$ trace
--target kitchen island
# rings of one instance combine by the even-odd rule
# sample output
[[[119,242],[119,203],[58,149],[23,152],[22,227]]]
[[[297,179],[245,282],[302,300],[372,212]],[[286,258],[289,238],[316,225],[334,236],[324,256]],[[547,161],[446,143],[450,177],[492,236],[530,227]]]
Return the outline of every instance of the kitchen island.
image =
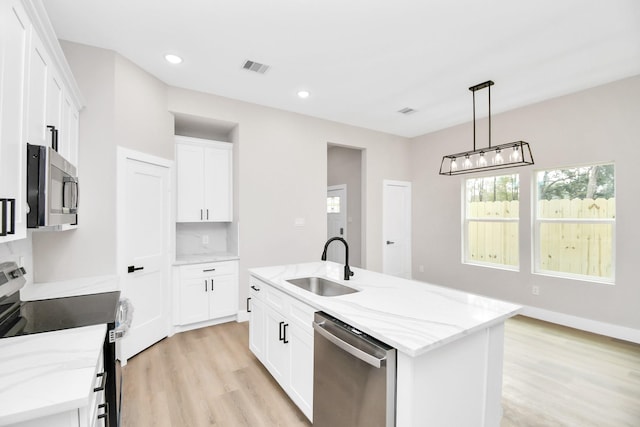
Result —
[[[324,312],[397,349],[396,425],[401,427],[430,425],[483,426],[499,426],[502,412],[501,401],[504,321],[518,312],[521,306],[426,283],[408,280],[360,269],[353,267],[354,275],[349,281],[342,280],[344,266],[333,262],[307,263],[250,269],[253,297],[261,285],[293,298],[292,308],[299,300],[305,307]],[[324,277],[359,291],[346,295],[329,297],[317,295],[291,284],[287,280],[302,277]],[[291,308],[292,316],[301,318],[304,310]],[[292,391],[283,387],[300,407],[299,400]],[[301,408],[310,417],[312,410]],[[260,361],[270,359],[257,354]],[[273,373],[269,363],[265,363],[268,369]],[[290,363],[301,363],[298,359]],[[309,354],[308,350],[299,354]]]

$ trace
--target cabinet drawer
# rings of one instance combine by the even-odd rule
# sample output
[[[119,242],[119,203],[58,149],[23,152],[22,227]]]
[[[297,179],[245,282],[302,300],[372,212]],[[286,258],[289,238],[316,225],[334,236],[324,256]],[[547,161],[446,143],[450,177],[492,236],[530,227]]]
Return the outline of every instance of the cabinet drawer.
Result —
[[[267,304],[282,314],[287,314],[288,310],[289,301],[291,298],[283,292],[270,286],[264,286],[262,289],[266,291],[264,297]]]
[[[250,284],[249,293],[252,298],[257,298],[263,300],[265,299],[266,289],[268,285],[252,276],[250,276],[249,283]]]
[[[289,302],[289,311],[288,316],[291,321],[296,324],[306,332],[313,334],[313,329],[312,322],[313,324],[314,313],[318,310],[306,304],[293,298],[291,298]]]
[[[186,266],[180,266],[180,274],[182,279],[204,278],[208,278],[225,275],[230,275],[237,274],[238,266],[237,261],[223,261],[225,262],[220,262],[197,264]]]

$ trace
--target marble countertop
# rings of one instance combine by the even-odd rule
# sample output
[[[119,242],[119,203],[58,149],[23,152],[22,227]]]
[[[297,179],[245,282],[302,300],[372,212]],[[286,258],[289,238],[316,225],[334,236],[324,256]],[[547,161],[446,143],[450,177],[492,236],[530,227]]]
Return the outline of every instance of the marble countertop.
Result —
[[[343,321],[412,357],[418,356],[467,335],[502,322],[514,315],[522,308],[518,305],[427,283],[409,280],[357,268],[352,268],[355,274],[349,281],[342,280],[344,266],[333,262],[313,262],[307,263],[249,269],[250,274],[269,283],[275,287],[300,300]],[[310,276],[324,277],[361,291],[341,296],[329,297],[319,296],[288,283],[287,279]]]
[[[236,260],[240,259],[238,255],[229,253],[215,253],[213,254],[202,254],[184,255],[176,256],[174,263],[172,264],[176,266],[203,263]]]
[[[0,339],[0,426],[9,425],[23,421],[75,409],[89,405],[95,382],[96,367],[101,353],[106,332],[106,324]]]
[[[91,294],[115,291],[120,289],[118,275],[104,275],[51,282],[47,282],[26,284],[20,291],[20,296],[21,300],[26,301],[57,298]]]

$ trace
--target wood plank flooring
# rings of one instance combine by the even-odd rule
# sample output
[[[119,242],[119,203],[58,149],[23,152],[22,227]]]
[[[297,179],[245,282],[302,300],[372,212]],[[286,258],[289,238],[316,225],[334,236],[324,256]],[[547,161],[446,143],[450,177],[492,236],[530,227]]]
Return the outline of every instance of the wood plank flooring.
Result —
[[[124,375],[122,427],[168,426],[177,427],[312,426],[248,349],[248,323],[233,322],[175,335],[160,342],[131,359],[123,369]],[[640,427],[640,345],[616,340],[519,316],[508,321],[505,330],[505,356],[503,386],[503,403],[504,415],[501,427],[527,426]]]

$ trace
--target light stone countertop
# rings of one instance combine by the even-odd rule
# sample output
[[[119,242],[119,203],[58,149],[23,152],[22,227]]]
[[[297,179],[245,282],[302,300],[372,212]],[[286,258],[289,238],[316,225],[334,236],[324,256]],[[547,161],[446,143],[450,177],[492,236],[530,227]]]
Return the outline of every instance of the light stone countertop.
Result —
[[[313,262],[307,263],[248,269],[251,275],[265,281],[288,294],[384,342],[411,357],[415,357],[475,332],[503,322],[518,313],[522,306],[427,283],[399,278],[353,267],[354,275],[349,281],[342,280],[344,266],[333,262]],[[288,283],[287,279],[310,276],[324,277],[361,291],[341,296],[327,297],[319,296]]]
[[[96,379],[96,369],[103,346],[106,332],[106,325],[90,326],[0,339],[0,426],[3,426],[88,406]]]
[[[194,264],[213,262],[227,261],[234,260],[238,260],[239,256],[234,254],[228,253],[216,253],[212,254],[203,254],[183,255],[177,256],[173,264],[174,266]]]
[[[118,275],[105,275],[50,282],[46,282],[26,284],[20,291],[20,296],[21,300],[26,301],[57,298],[100,293],[120,290]]]

